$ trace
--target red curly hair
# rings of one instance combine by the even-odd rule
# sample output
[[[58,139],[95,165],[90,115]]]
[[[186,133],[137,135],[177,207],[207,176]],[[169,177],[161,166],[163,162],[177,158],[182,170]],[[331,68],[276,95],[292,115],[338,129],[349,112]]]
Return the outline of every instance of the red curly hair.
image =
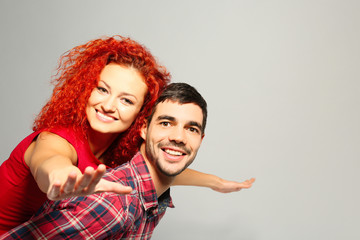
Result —
[[[75,131],[79,131],[86,138],[87,129],[90,127],[87,118],[85,110],[88,100],[93,89],[98,86],[99,77],[100,73],[105,66],[110,63],[116,63],[125,66],[135,68],[141,73],[148,88],[148,92],[141,110],[132,125],[125,132],[121,133],[104,154],[104,163],[111,167],[117,166],[131,159],[133,155],[137,152],[142,140],[140,136],[140,129],[144,121],[149,114],[154,104],[160,93],[170,81],[170,76],[165,67],[159,65],[147,48],[131,39],[116,35],[116,36],[89,41],[88,43],[75,47],[64,54],[60,59],[56,74],[53,81],[55,85],[51,99],[45,105],[35,120],[33,127],[34,131],[42,129],[49,129],[57,127],[72,127]]]

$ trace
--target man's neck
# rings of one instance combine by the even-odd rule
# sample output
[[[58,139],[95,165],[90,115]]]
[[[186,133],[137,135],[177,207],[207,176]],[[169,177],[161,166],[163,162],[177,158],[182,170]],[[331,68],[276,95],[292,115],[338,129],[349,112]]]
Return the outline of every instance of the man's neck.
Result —
[[[158,171],[154,165],[154,163],[153,162],[148,160],[145,151],[145,143],[142,143],[141,148],[140,146],[140,151],[146,163],[148,168],[155,187],[156,192],[158,197],[160,197],[171,185],[175,178],[176,177],[170,177],[166,176]]]

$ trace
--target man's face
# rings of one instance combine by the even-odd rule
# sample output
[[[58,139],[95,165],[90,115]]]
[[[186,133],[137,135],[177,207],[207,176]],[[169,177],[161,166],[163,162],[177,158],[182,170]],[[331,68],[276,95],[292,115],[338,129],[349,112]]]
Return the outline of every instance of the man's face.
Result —
[[[159,172],[167,176],[175,176],[179,174],[193,162],[201,143],[204,135],[201,131],[203,119],[203,114],[201,109],[199,106],[192,103],[182,104],[168,100],[158,104],[149,126],[144,127],[141,132],[141,136],[145,141],[145,151],[147,159],[152,162]]]

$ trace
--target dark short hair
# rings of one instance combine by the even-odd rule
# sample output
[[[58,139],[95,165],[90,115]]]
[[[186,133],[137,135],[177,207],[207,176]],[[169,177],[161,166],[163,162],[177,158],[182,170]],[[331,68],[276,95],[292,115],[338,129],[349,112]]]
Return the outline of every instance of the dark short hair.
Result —
[[[192,103],[198,105],[202,109],[203,117],[202,128],[201,130],[204,134],[207,118],[207,104],[205,100],[197,90],[192,86],[186,83],[172,83],[164,89],[159,97],[156,102],[151,113],[147,119],[148,124],[150,124],[155,111],[158,104],[164,102],[168,100],[180,103],[181,104]]]

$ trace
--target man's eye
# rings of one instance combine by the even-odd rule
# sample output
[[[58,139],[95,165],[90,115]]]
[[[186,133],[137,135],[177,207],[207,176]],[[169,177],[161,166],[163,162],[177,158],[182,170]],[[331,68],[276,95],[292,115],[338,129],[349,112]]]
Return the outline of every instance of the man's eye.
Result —
[[[165,127],[170,126],[170,123],[168,122],[161,122],[160,124]]]
[[[196,128],[190,127],[189,128],[188,127],[189,131],[196,133],[197,133],[201,132]]]

